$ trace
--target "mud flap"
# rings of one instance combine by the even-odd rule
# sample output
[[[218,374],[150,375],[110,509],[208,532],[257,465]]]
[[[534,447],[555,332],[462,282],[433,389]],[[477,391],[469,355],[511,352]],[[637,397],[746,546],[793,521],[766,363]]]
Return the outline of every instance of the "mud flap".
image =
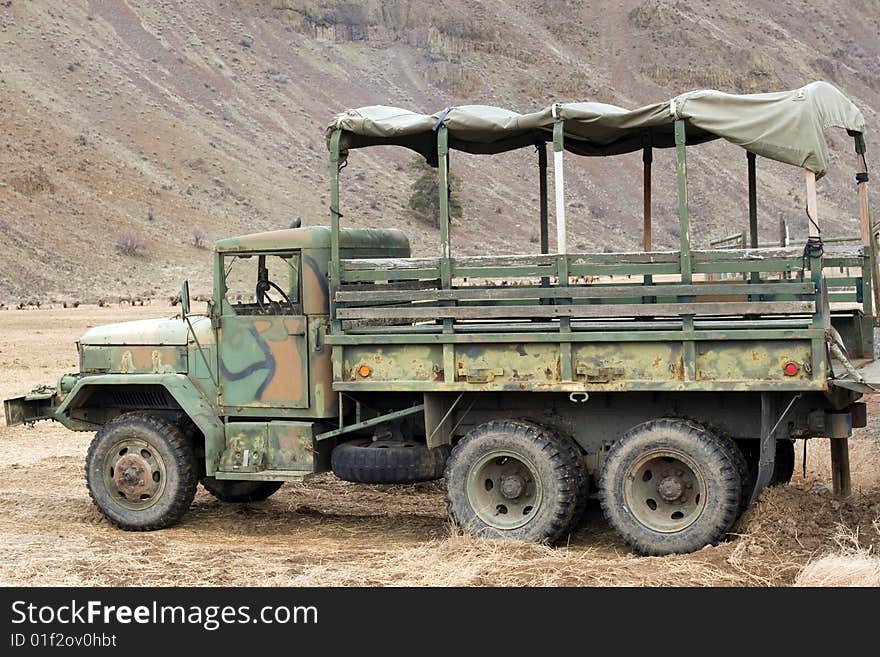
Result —
[[[34,422],[46,419],[54,419],[55,410],[59,403],[54,387],[44,386],[20,397],[4,400],[4,407],[7,427]]]
[[[775,424],[776,420],[774,410],[773,397],[764,392],[761,396],[761,426],[760,449],[758,468],[755,484],[749,504],[753,504],[763,490],[769,483],[772,477],[775,465],[776,445]]]

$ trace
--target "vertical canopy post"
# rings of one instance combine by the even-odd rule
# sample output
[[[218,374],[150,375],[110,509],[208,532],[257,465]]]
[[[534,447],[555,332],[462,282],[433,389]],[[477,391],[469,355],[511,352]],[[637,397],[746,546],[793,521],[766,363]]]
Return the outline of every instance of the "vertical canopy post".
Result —
[[[865,157],[865,142],[862,134],[854,135],[855,151],[857,155],[857,170],[856,177],[859,201],[859,210],[862,242],[864,246],[872,247],[872,242],[867,190],[868,176],[867,165]]]
[[[674,124],[676,151],[679,212],[680,269],[681,273],[681,282],[689,285],[692,281],[692,257],[690,245],[688,197],[687,188],[686,145],[686,137],[685,124],[683,120],[677,119]]]
[[[438,129],[437,149],[438,157],[438,175],[440,214],[441,260],[440,264],[442,289],[449,289],[451,285],[450,234],[449,195],[448,156],[448,135],[446,125],[441,125]]]
[[[549,253],[549,229],[548,206],[547,153],[546,142],[541,142],[536,146],[538,153],[539,175],[540,215],[540,245],[541,253],[545,254]]]
[[[747,150],[748,176],[748,186],[749,220],[750,242],[751,248],[758,248],[759,244],[758,234],[757,213],[756,171],[756,154]]]
[[[747,150],[748,180],[749,225],[749,244],[751,248],[759,248],[757,208],[756,173],[756,154]],[[752,272],[750,278],[752,283],[760,283],[760,272]]]
[[[651,185],[652,163],[652,148],[649,137],[646,144],[643,148],[642,158],[643,162],[643,250],[647,252],[652,251],[652,190]]]
[[[335,293],[340,287],[341,266],[340,261],[340,221],[339,174],[341,130],[336,128],[331,135],[329,147],[330,153],[330,214],[331,236],[330,273],[331,283],[330,306],[332,328],[337,331],[340,327],[335,312]]]
[[[858,191],[861,238],[866,254],[866,264],[870,267],[873,304],[870,314],[880,311],[880,270],[877,263],[876,252],[868,202],[868,171],[865,155],[866,151],[864,137],[860,132],[854,135],[855,150],[857,157],[857,169],[856,178]],[[862,307],[867,309],[866,304]]]
[[[540,252],[543,254],[549,254],[549,222],[547,166],[547,153],[546,142],[543,141],[536,145],[538,153],[539,175],[540,215]],[[549,276],[542,276],[541,281],[542,287],[548,287],[550,283]],[[548,302],[548,299],[542,298],[540,303],[544,304]]]
[[[567,249],[566,223],[564,197],[564,179],[563,172],[564,122],[558,114],[559,104],[553,104],[552,113],[555,120],[553,132],[554,170],[555,200],[557,236],[557,254],[567,254]]]

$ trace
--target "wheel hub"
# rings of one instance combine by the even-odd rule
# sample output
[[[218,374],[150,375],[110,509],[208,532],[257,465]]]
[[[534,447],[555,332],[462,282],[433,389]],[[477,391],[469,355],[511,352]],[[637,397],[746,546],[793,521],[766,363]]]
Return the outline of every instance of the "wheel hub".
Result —
[[[502,495],[508,499],[515,499],[521,496],[525,489],[525,482],[521,476],[517,475],[503,476],[501,482],[501,489]]]
[[[684,493],[685,489],[685,484],[679,477],[674,475],[665,477],[658,483],[658,492],[661,497],[668,502],[672,502],[680,499]]]
[[[624,487],[624,494],[627,506],[638,521],[650,530],[663,533],[672,533],[680,531],[691,525],[700,515],[705,507],[708,489],[699,468],[690,456],[680,451],[669,449],[656,449],[646,453],[631,466]]]
[[[530,521],[537,513],[542,501],[542,486],[536,467],[522,454],[509,450],[500,449],[491,451],[476,462],[469,470],[467,494],[472,507],[477,516],[491,527],[501,530],[511,530],[521,527]]]
[[[166,482],[166,471],[164,462],[155,448],[146,441],[138,438],[121,439],[108,450],[104,463],[104,486],[117,503],[127,508],[138,510],[146,508],[156,503],[163,493]]]
[[[147,492],[149,487],[147,483],[148,478],[153,484],[150,474],[150,467],[146,460],[138,454],[127,454],[120,458],[115,467],[114,481],[119,489],[127,495],[139,495]]]

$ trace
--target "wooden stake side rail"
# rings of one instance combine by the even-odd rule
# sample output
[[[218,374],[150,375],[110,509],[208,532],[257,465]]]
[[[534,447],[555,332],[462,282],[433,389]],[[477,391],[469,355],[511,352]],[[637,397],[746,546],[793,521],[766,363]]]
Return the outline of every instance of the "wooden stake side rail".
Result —
[[[783,302],[774,301],[770,302],[719,302],[592,305],[475,306],[449,306],[361,307],[337,308],[337,318],[344,320],[358,319],[425,320],[440,318],[464,319],[570,317],[671,317],[688,315],[699,316],[774,315],[811,314],[815,311],[815,303],[811,301],[795,301]]]
[[[745,301],[745,295],[751,303],[805,301],[816,296],[812,284],[803,282],[804,261],[801,247],[764,247],[751,249],[692,251],[691,272],[698,274],[751,274],[751,280],[722,282],[698,281],[688,286],[675,281],[651,279],[656,274],[680,275],[678,251],[660,251],[627,253],[539,254],[503,256],[467,256],[448,260],[448,276],[485,285],[441,286],[441,258],[387,258],[342,260],[340,264],[340,284],[333,298],[341,312],[335,319],[352,319],[352,315],[342,309],[353,306],[372,307],[385,305],[438,304],[463,307],[479,305],[516,307],[517,303],[565,304],[569,305],[612,304],[619,306],[612,312],[618,316],[631,310],[622,306],[650,303],[653,309],[651,313],[631,313],[635,316],[662,315],[656,304],[694,300],[698,297],[712,297],[713,301]],[[870,295],[864,292],[871,286],[870,256],[861,245],[827,245],[823,263],[830,301],[861,304],[866,315],[873,311]],[[593,278],[603,276],[635,276],[639,281],[578,284],[577,277]],[[399,313],[381,316],[387,319],[421,319],[424,315],[420,312],[411,315]],[[569,271],[569,286],[560,284],[559,273],[564,265]],[[555,311],[546,315],[552,317],[595,316],[590,314],[566,314]],[[714,309],[700,307],[698,313],[715,313]],[[761,307],[753,306],[748,314],[761,313]],[[378,319],[380,315],[367,313],[363,318]],[[507,284],[522,278],[525,285]]]
[[[571,298],[576,299],[600,299],[624,297],[638,297],[652,295],[664,297],[681,296],[729,296],[740,297],[744,295],[786,295],[811,296],[815,294],[815,285],[811,282],[762,283],[745,286],[741,283],[693,285],[641,285],[577,286],[565,288],[556,288],[532,286],[480,287],[463,287],[450,289],[398,290],[373,289],[360,291],[344,290],[337,293],[336,299],[341,305],[362,302],[422,302],[474,300],[479,301]]]

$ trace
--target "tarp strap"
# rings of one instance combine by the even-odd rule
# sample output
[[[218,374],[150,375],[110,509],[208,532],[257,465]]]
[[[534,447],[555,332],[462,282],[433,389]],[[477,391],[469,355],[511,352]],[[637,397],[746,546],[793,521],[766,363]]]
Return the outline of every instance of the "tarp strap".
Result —
[[[432,130],[436,132],[440,127],[449,113],[453,108],[453,106],[447,106],[441,113],[439,117],[432,127]]]

